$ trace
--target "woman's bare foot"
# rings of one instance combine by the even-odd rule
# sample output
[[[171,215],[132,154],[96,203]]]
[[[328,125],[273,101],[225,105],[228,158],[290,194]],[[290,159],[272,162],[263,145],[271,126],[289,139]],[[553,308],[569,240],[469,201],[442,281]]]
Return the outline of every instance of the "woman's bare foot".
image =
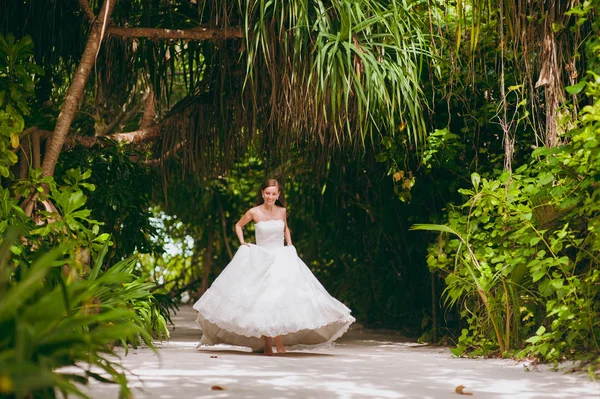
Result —
[[[282,339],[280,336],[276,336],[278,337],[275,337],[275,345],[278,353],[285,353],[287,352],[284,345],[283,344]]]
[[[272,338],[270,337],[264,337],[265,344],[264,355],[267,356],[271,356],[273,355],[272,346]]]

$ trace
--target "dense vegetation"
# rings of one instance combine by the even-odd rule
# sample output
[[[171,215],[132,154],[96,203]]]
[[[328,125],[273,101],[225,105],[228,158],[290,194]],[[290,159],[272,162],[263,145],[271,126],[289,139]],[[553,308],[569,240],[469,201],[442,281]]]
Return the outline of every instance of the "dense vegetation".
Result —
[[[107,357],[116,345],[126,347],[167,337],[168,312],[181,300],[198,298],[231,258],[238,245],[232,226],[255,199],[257,186],[266,177],[277,177],[285,185],[293,238],[301,255],[332,294],[347,303],[364,326],[402,329],[424,340],[450,342],[456,355],[526,356],[549,361],[580,359],[593,370],[599,368],[600,312],[600,83],[598,1],[439,2],[354,0],[316,1],[58,1],[22,0],[4,5],[0,18],[0,328],[9,334],[0,338],[0,397],[53,397],[57,392],[78,393],[77,384],[93,379],[118,382],[127,394],[125,374]],[[91,365],[103,368],[103,376],[91,371]]]
[[[18,40],[9,35],[0,37],[0,62],[2,83],[0,116],[2,137],[2,183],[8,187],[1,187],[0,226],[0,331],[0,397],[54,397],[56,393],[83,395],[76,383],[86,383],[89,379],[120,384],[122,394],[126,396],[129,392],[125,375],[119,364],[110,357],[116,344],[126,347],[143,343],[152,347],[152,336],[162,339],[169,337],[166,322],[168,304],[160,303],[154,295],[162,295],[155,285],[136,272],[136,256],[108,257],[109,249],[115,246],[110,234],[102,231],[104,223],[91,218],[91,211],[87,206],[89,193],[94,194],[96,186],[89,182],[91,170],[69,169],[60,175],[59,183],[51,176],[43,176],[40,169],[31,169],[27,178],[14,181],[9,169],[18,159],[10,148],[18,148],[34,88],[32,78],[43,70],[30,62],[33,47],[30,38]],[[60,371],[66,366],[74,366],[76,370]]]

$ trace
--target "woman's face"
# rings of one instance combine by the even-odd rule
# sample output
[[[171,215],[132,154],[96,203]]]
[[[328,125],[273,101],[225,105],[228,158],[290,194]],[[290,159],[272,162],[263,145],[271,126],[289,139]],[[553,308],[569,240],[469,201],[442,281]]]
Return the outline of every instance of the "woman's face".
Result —
[[[280,193],[278,187],[274,186],[270,186],[263,190],[263,196],[265,204],[269,205],[273,205],[278,198]]]

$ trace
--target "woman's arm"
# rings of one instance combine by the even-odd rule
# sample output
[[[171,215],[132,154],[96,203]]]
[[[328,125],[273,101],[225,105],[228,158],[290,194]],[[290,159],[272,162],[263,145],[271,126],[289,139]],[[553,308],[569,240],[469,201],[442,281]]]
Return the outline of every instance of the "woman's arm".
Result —
[[[287,223],[287,211],[285,211],[284,222],[285,222],[284,233],[285,240],[288,246],[292,246],[291,233]]]
[[[241,245],[250,245],[244,241],[243,231],[242,227],[252,220],[253,220],[253,216],[252,209],[249,209],[236,224],[235,226],[236,234],[239,240]]]

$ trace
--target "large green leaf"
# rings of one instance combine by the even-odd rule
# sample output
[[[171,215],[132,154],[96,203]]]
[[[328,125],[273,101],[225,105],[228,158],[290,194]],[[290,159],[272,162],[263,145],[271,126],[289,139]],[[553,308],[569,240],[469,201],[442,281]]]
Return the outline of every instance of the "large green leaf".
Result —
[[[66,251],[67,246],[60,246],[43,255],[32,264],[31,268],[23,279],[16,286],[12,287],[0,301],[0,322],[4,321],[21,311],[21,306],[30,298],[36,294],[44,279],[50,268],[53,268],[53,262],[62,254]]]
[[[410,227],[410,230],[417,230],[436,231],[445,232],[460,236],[458,232],[449,227],[445,225],[435,224],[415,224]]]

